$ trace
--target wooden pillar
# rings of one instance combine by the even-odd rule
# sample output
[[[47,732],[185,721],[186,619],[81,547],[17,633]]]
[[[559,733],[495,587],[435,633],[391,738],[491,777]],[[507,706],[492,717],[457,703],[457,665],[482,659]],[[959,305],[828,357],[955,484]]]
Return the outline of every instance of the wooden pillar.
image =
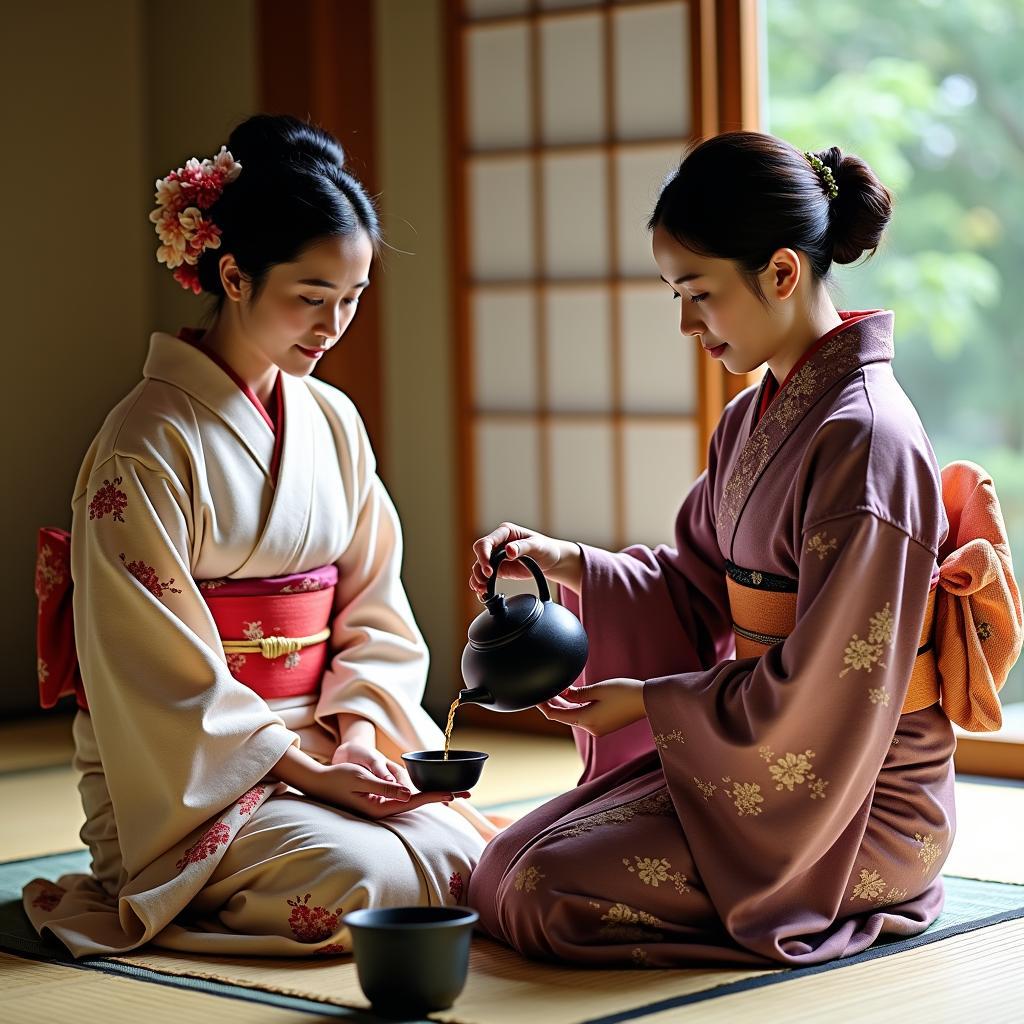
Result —
[[[311,121],[336,136],[346,152],[346,169],[360,179],[372,197],[379,193],[375,130],[374,23],[373,0],[292,0],[257,0],[257,20],[259,95],[265,113],[288,114]],[[359,312],[339,345],[322,360],[316,375],[346,392],[355,402],[365,422],[379,462],[385,454],[381,316],[378,290],[371,285],[360,302]]]

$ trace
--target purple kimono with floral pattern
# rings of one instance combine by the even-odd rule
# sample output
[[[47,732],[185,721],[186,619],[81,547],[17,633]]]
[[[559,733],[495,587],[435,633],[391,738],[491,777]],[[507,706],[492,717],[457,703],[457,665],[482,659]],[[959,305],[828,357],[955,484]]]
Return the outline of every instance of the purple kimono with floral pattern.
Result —
[[[587,769],[579,787],[539,808],[491,842],[472,878],[469,896],[486,931],[529,955],[599,965],[681,966],[694,963],[807,965],[858,953],[882,935],[909,936],[924,931],[943,907],[940,872],[955,831],[951,725],[939,705],[901,715],[946,523],[936,460],[915,410],[892,374],[892,313],[877,312],[838,330],[799,368],[758,421],[759,389],[746,390],[727,407],[710,445],[708,469],[692,487],[677,517],[675,547],[633,547],[616,554],[584,546],[583,583],[573,602],[592,640],[586,682],[621,676],[643,678],[647,719],[604,738],[579,738]],[[797,582],[797,622],[791,634],[758,658],[735,659],[725,563]]]

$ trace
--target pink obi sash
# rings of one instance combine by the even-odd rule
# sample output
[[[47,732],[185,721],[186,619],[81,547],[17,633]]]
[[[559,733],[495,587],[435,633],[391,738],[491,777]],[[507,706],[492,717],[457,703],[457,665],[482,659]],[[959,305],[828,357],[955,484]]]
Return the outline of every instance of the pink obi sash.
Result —
[[[230,673],[265,699],[318,694],[328,657],[330,629],[338,571],[333,564],[306,572],[277,578],[200,580],[196,582],[218,628]],[[62,529],[43,528],[38,536],[35,588],[38,603],[37,642],[40,705],[51,709],[61,697],[74,695],[80,709],[88,710],[75,644],[70,566],[70,535]]]
[[[327,664],[329,632],[338,573],[334,564],[308,572],[279,578],[198,581],[198,585],[216,623],[231,674],[266,699],[317,694]]]

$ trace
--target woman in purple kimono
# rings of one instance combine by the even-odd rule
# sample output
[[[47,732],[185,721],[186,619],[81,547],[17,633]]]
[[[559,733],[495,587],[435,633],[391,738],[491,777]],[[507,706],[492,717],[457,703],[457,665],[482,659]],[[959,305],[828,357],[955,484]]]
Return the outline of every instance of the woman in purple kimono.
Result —
[[[599,965],[678,966],[696,963],[809,965],[858,953],[882,935],[909,936],[924,931],[943,907],[941,870],[954,834],[953,731],[942,706],[932,629],[935,583],[947,528],[938,465],[917,413],[893,375],[893,313],[836,311],[828,290],[830,268],[874,252],[890,216],[891,195],[862,161],[835,148],[807,155],[770,136],[745,132],[717,136],[695,148],[667,181],[650,220],[654,258],[680,312],[680,332],[736,375],[768,365],[764,379],[728,404],[709,446],[708,463],[678,513],[674,545],[612,552],[552,538],[507,522],[476,543],[471,587],[484,591],[493,547],[508,544],[502,576],[527,577],[517,558],[532,556],[583,620],[592,649],[582,682],[541,708],[549,718],[574,726],[586,767],[580,786],[536,810],[491,842],[473,876],[468,896],[488,933],[530,956]]]

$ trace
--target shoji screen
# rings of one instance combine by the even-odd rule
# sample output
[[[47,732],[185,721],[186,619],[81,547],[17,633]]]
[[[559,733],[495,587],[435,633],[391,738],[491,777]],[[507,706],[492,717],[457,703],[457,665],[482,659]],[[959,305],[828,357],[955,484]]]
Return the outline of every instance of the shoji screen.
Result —
[[[705,373],[692,343],[678,334],[678,307],[658,278],[645,225],[664,175],[676,165],[687,141],[702,130],[698,62],[701,6],[697,1],[580,3],[567,0],[465,0],[452,22],[455,122],[453,148],[457,210],[457,273],[463,498],[462,536],[466,543],[507,518],[552,534],[613,548],[637,541],[653,544],[671,540],[675,511],[702,466],[706,442]]]

